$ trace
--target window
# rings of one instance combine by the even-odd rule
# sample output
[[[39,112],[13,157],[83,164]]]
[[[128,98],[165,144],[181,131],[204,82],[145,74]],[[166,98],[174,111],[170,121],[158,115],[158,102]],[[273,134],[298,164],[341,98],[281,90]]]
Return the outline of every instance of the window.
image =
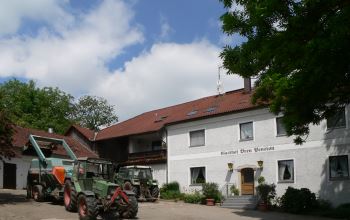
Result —
[[[292,160],[282,160],[278,161],[278,182],[294,182],[294,161]]]
[[[283,121],[283,117],[277,117],[276,120],[277,136],[282,136],[287,134],[285,128],[285,127],[282,121]]]
[[[205,167],[193,167],[195,168],[190,168],[191,178],[191,185],[201,184],[206,182],[205,171]]]
[[[190,134],[190,145],[191,147],[196,146],[204,146],[205,144],[205,133],[204,129],[202,130],[192,131],[188,134]]]
[[[247,122],[249,123],[244,123],[240,124],[240,140],[252,140],[253,138],[253,122]]]
[[[337,179],[345,179],[349,178],[348,155],[343,155],[341,156],[330,156],[329,159],[330,179],[332,180]]]
[[[342,108],[332,116],[328,118],[327,119],[327,129],[337,128],[341,127],[345,127],[346,125],[345,108]]]
[[[152,151],[155,151],[163,149],[162,148],[162,141],[158,140],[160,141],[152,141],[151,146],[152,144]]]

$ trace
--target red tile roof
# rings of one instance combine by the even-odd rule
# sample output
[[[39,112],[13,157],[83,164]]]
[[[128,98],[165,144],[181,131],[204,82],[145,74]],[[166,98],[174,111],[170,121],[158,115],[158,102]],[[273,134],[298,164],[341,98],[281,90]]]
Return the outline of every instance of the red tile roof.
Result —
[[[14,126],[14,131],[12,144],[14,147],[21,148],[27,144],[29,140],[29,136],[30,134],[40,136],[47,137],[51,138],[64,139],[76,155],[78,157],[91,157],[95,158],[99,157],[93,152],[83,145],[79,143],[79,142],[72,138],[57,134],[45,132],[45,131],[27,128],[23,128],[18,126]],[[65,148],[56,148],[58,149],[54,151],[54,154],[63,155],[67,155],[64,149]]]
[[[75,129],[80,133],[86,138],[91,141],[95,140],[94,139],[95,133],[94,131],[87,128],[82,127],[76,124],[74,124],[66,131],[65,135],[67,135],[70,131],[71,129]]]
[[[104,129],[99,132],[96,138],[97,141],[107,139],[131,135],[158,131],[167,124],[171,124],[208,117],[216,116],[224,114],[256,108],[259,107],[250,103],[252,93],[247,93],[242,89],[233,91],[220,95],[215,95],[184,103],[177,105],[151,111],[147,112],[125,121]]]

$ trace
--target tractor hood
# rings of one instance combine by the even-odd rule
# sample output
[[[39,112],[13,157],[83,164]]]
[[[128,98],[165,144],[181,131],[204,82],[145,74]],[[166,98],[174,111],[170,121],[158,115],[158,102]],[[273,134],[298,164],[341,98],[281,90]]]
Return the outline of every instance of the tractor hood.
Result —
[[[112,193],[118,186],[117,184],[104,180],[100,179],[95,179],[94,182],[93,187],[93,191],[101,196],[106,196]]]

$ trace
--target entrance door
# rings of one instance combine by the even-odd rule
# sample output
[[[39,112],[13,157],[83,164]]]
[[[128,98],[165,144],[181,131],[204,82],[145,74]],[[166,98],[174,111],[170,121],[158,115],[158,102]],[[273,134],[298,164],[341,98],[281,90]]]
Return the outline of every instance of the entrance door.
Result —
[[[254,170],[251,168],[245,168],[241,170],[241,194],[244,195],[253,195],[254,193]]]
[[[4,163],[3,182],[3,188],[12,189],[16,189],[16,164],[6,163]]]

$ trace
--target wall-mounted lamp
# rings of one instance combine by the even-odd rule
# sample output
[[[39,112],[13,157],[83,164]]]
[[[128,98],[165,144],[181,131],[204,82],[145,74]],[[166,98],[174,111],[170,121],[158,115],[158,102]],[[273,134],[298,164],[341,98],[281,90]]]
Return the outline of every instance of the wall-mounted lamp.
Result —
[[[257,161],[259,168],[263,168],[263,162],[264,161],[261,160]]]
[[[228,163],[227,165],[228,167],[228,169],[231,173],[233,170],[233,163]]]

